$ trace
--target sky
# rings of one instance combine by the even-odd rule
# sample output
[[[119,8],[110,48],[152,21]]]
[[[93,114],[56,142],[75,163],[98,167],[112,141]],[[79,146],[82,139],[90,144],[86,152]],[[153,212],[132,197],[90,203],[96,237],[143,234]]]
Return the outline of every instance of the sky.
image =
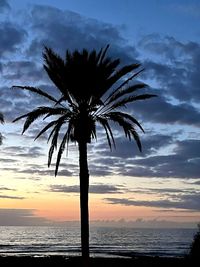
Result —
[[[120,58],[121,66],[139,61],[145,69],[138,79],[148,84],[150,93],[156,93],[158,97],[128,106],[128,112],[136,117],[143,127],[146,133],[139,132],[143,148],[142,154],[139,152],[135,143],[130,143],[118,129],[114,129],[117,149],[110,151],[100,128],[97,141],[89,145],[88,156],[90,175],[90,220],[107,223],[123,222],[132,225],[153,226],[195,226],[200,220],[200,62],[200,2],[193,0],[106,0],[70,0],[66,1],[46,0],[0,0],[0,111],[4,114],[5,122],[0,128],[3,138],[3,143],[0,148],[0,225],[44,225],[54,222],[79,221],[79,177],[77,145],[71,143],[69,149],[69,153],[63,155],[58,176],[54,177],[55,157],[51,168],[47,167],[48,146],[46,135],[34,142],[34,137],[44,124],[42,120],[34,123],[28,132],[21,136],[23,121],[12,123],[15,118],[45,103],[37,97],[22,91],[11,89],[12,85],[26,85],[39,87],[50,93],[54,88],[44,71],[42,54],[44,45],[49,46],[62,56],[67,50],[98,49],[109,44],[108,56]]]

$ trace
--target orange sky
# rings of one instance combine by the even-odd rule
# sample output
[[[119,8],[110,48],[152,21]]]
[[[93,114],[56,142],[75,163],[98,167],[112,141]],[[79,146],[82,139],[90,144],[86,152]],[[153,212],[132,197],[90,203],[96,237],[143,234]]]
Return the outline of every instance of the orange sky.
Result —
[[[78,177],[48,177],[34,180],[28,175],[22,179],[21,175],[16,173],[9,173],[5,171],[1,171],[0,176],[1,181],[4,181],[4,186],[1,182],[1,187],[6,189],[1,191],[1,195],[6,194],[11,198],[0,198],[0,209],[21,209],[34,210],[34,216],[44,218],[51,221],[73,221],[79,220],[79,193],[50,192],[50,187],[56,184],[70,187],[76,183],[78,184]],[[110,197],[119,198],[123,195],[123,198],[142,200],[152,200],[159,199],[160,196],[153,194],[150,195],[138,192],[131,192],[131,189],[138,188],[142,188],[143,185],[147,186],[148,179],[143,178],[141,182],[141,178],[131,180],[130,177],[116,177],[104,178],[100,177],[95,179],[96,183],[114,183],[115,181],[124,185],[129,182],[129,186],[130,192],[124,193],[99,194],[91,193],[89,198],[90,220],[117,220],[124,219],[128,221],[132,220],[134,221],[140,218],[147,220],[152,220],[154,219],[181,222],[194,222],[198,221],[200,217],[199,213],[186,212],[175,210],[165,212],[160,208],[140,206],[116,204],[109,203],[106,199]],[[166,181],[166,186],[170,185],[173,189],[175,181]],[[155,183],[149,183],[148,187],[152,187]]]

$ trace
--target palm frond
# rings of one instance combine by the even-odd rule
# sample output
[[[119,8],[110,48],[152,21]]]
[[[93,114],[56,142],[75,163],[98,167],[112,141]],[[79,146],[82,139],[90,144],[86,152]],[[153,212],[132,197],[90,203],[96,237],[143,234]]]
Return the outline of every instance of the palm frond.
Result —
[[[123,77],[132,71],[141,66],[142,65],[138,63],[134,63],[134,64],[127,65],[118,70],[117,72],[112,75],[114,76],[112,76],[108,79],[107,84],[108,88],[109,88]],[[120,85],[120,88],[126,84],[136,76],[138,74],[133,74],[132,76]]]
[[[11,87],[14,89],[20,89],[29,91],[35,93],[48,99],[49,100],[50,100],[56,103],[57,101],[57,99],[56,99],[52,96],[40,89],[35,87],[27,86],[18,86],[16,85]]]
[[[44,115],[49,113],[50,111],[51,113],[52,108],[48,107],[38,107],[38,108],[28,113],[16,118],[16,119],[12,121],[15,122],[23,118],[27,117],[26,121],[25,121],[22,133],[23,134],[35,120]]]
[[[57,120],[53,121],[52,121],[45,126],[38,134],[35,138],[34,140],[38,139],[39,137],[54,125],[57,123]]]
[[[52,49],[45,47],[45,52],[44,50],[43,57],[44,59],[46,64],[43,64],[43,66],[49,77],[56,86],[57,88],[62,94],[69,103],[71,103],[71,99],[69,96],[69,92],[67,88],[67,82],[66,78],[67,74],[67,70],[65,62],[59,55],[55,53]],[[71,55],[68,50],[67,52],[67,56],[68,54],[69,58],[73,59],[72,55],[70,58],[70,54]]]
[[[109,106],[107,110],[110,111],[115,109],[119,107],[123,107],[127,105],[125,104],[131,103],[138,100],[144,100],[154,97],[158,96],[157,95],[151,94],[141,94],[143,95],[132,96],[126,97],[122,99],[118,100],[120,101],[114,102],[110,107]]]
[[[115,149],[116,146],[115,145],[115,142],[113,134],[109,124],[107,120],[107,119],[100,117],[96,118],[96,120],[102,125],[105,130],[108,143],[109,146],[112,151],[112,147],[113,145]]]
[[[144,130],[140,123],[132,116],[128,114],[123,112],[115,111],[116,112],[111,112],[106,114],[106,117],[109,119],[113,120],[113,118],[118,118],[124,120],[124,119],[127,120],[131,121],[132,123],[137,125],[142,131],[144,134]]]
[[[98,122],[103,129],[110,149],[115,148],[115,139],[111,127],[111,123],[115,123],[120,127],[127,138],[135,141],[140,151],[142,150],[140,139],[137,131],[137,127],[144,132],[144,130],[138,121],[132,116],[120,110],[123,107],[135,101],[148,99],[157,95],[151,94],[140,94],[139,90],[147,86],[145,83],[134,83],[130,82],[144,70],[140,68],[141,64],[135,63],[120,67],[120,59],[113,59],[106,55],[109,48],[109,44],[97,52],[93,49],[90,53],[86,48],[81,51],[76,50],[72,53],[67,49],[65,58],[63,59],[50,48],[45,47],[43,55],[44,64],[43,65],[44,69],[55,86],[55,90],[61,94],[55,97],[36,87],[26,86],[14,86],[11,88],[21,89],[45,98],[46,100],[50,101],[51,107],[39,107],[15,119],[14,122],[25,118],[22,134],[24,133],[36,119],[42,117],[47,120],[47,125],[40,130],[36,135],[35,140],[39,138],[44,133],[48,132],[47,142],[51,142],[48,153],[48,168],[51,164],[53,155],[57,149],[57,154],[55,170],[55,177],[57,174],[63,152],[67,148],[70,141],[90,143],[92,139],[97,139],[96,126]],[[4,121],[0,112],[0,123]],[[60,142],[60,133],[62,137]]]
[[[142,152],[142,146],[139,135],[138,135],[137,131],[136,131],[133,129],[132,128],[131,133],[133,137],[136,142],[140,152]]]
[[[50,149],[49,147],[48,158],[48,164],[47,162],[48,168],[51,164],[51,162],[54,150],[55,146],[54,148],[54,144],[51,144]]]
[[[91,133],[92,139],[96,139],[97,142],[96,126],[95,121],[93,121],[93,124],[91,126]]]
[[[66,142],[68,140],[69,136],[69,132],[67,131],[64,136],[60,145],[59,150],[57,156],[56,166],[55,171],[55,176],[57,176],[59,166],[61,157],[62,157],[63,152],[65,148]]]
[[[125,79],[125,81],[120,84],[115,90],[116,91],[120,89],[126,85],[137,76],[143,71],[145,70],[143,69],[140,70],[132,75],[127,79]],[[137,68],[141,66],[139,63],[138,66],[135,67]]]
[[[1,133],[0,134],[0,145],[2,145],[2,141],[3,137]]]
[[[43,53],[43,57],[46,64],[43,65],[47,67],[47,68],[56,71],[60,70],[59,71],[57,74],[58,75],[60,75],[64,69],[65,63],[63,59],[56,53],[50,48],[49,48],[45,46],[44,52]]]
[[[114,90],[110,96],[108,98],[108,102],[105,104],[109,104],[114,101],[120,98],[121,97],[125,96],[124,95],[133,93],[138,90],[146,87],[148,86],[144,83],[139,83],[141,84],[135,84],[129,87],[124,89],[120,89]]]
[[[142,151],[142,147],[140,139],[138,134],[134,128],[134,127],[131,123],[127,121],[121,116],[110,116],[110,120],[111,120],[119,124],[120,127],[122,127],[124,132],[125,136],[126,137],[131,141],[132,137],[135,140],[140,151]]]
[[[99,60],[99,64],[103,64],[102,63],[104,59],[108,49],[110,45],[108,44],[105,48],[105,49],[100,51]]]
[[[43,118],[45,119],[51,116],[60,115],[65,115],[63,114],[67,115],[71,115],[71,113],[72,113],[70,109],[66,108],[57,107],[59,108],[53,107],[54,108],[49,107],[49,111],[48,114]]]
[[[57,148],[57,146],[59,134],[61,128],[63,124],[65,119],[64,118],[63,119],[64,115],[61,120],[61,117],[57,122],[53,130],[53,134],[51,131],[51,135],[53,135],[52,138],[51,145],[49,150],[48,163],[48,168],[51,164],[52,156],[55,148],[56,150]]]
[[[69,120],[69,116],[64,114],[63,116],[59,117],[56,121],[55,125],[50,133],[48,137],[47,144],[49,142],[52,137],[52,136],[57,129],[58,126],[59,128],[59,124],[61,127],[62,125],[65,121]]]
[[[4,117],[2,113],[0,113],[0,123],[4,123]]]

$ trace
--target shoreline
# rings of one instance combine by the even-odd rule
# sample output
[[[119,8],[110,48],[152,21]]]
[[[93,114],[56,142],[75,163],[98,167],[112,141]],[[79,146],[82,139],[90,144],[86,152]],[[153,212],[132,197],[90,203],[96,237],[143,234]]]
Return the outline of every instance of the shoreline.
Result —
[[[169,257],[147,256],[141,256],[143,255],[135,257],[125,257],[121,256],[117,257],[90,257],[90,267],[101,267],[99,266],[107,267],[113,267],[111,266],[120,267],[132,267],[130,266],[139,267],[173,267],[171,266],[180,267],[186,267],[186,266],[190,267],[195,266],[187,257],[182,258],[176,257]],[[81,261],[81,256],[11,256],[0,256],[0,266],[3,267],[8,266],[31,267],[35,266],[40,267],[49,267],[53,266],[66,267],[82,266]]]

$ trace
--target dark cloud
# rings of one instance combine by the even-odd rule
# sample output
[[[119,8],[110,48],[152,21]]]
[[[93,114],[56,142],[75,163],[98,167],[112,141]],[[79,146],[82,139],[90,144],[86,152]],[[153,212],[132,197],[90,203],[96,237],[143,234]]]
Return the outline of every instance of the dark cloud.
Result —
[[[100,165],[89,164],[89,168],[91,176],[105,176],[112,175],[113,173],[112,166],[107,165],[103,166],[102,164]],[[101,162],[100,159],[99,162]]]
[[[100,184],[96,184],[94,185],[90,185],[89,190],[90,193],[93,194],[110,194],[121,193],[121,189],[123,188],[117,186],[111,185]],[[50,189],[51,192],[55,192],[70,193],[79,193],[80,191],[80,187],[77,185],[70,186],[56,185],[52,185]]]
[[[100,164],[102,169],[112,173],[116,173],[121,175],[136,176],[146,176],[148,177],[152,175],[152,172],[147,169],[149,165],[148,164],[148,159],[152,157],[153,159],[153,155],[157,154],[158,151],[163,149],[169,145],[173,144],[173,137],[171,136],[159,134],[152,135],[146,135],[141,138],[143,150],[141,154],[133,141],[131,142],[124,137],[116,138],[116,149],[112,151],[109,150],[106,143],[104,143],[97,145],[98,155],[97,153],[98,158],[93,161]],[[139,163],[137,163],[141,161],[147,162],[147,164],[143,166]],[[151,163],[155,165],[155,162]]]
[[[200,180],[193,182],[193,184],[200,185]]]
[[[123,55],[123,59],[126,61],[131,59],[129,57],[137,55],[136,51],[134,47],[127,46],[127,42],[122,36],[120,27],[113,26],[113,25],[84,17],[77,13],[69,11],[64,11],[50,6],[34,5],[30,13],[30,23],[33,31],[37,33],[37,38],[33,39],[32,43],[27,51],[30,56],[40,55],[44,44],[51,47],[56,47],[57,51],[63,53],[67,49],[81,49],[84,47],[88,49],[94,49],[92,48],[100,49],[103,45],[103,47],[108,43],[113,44],[115,52],[119,56]],[[122,52],[122,45],[126,49],[126,53]]]
[[[13,163],[18,161],[14,159],[4,158],[0,158],[0,162],[6,163],[10,163],[8,164]]]
[[[28,79],[29,83],[32,83],[36,82],[39,80],[45,80],[46,77],[44,72],[41,66],[39,68],[34,61],[9,61],[4,64],[2,64],[2,76],[5,80],[9,80],[15,82],[15,83],[20,81],[20,84],[26,83]]]
[[[23,197],[14,196],[4,195],[0,195],[0,199],[10,199],[21,200],[26,198]]]
[[[192,194],[190,195],[186,195],[179,197],[179,199],[175,201],[175,200],[164,199],[158,200],[150,200],[148,201],[128,199],[122,198],[105,198],[106,202],[110,203],[111,204],[117,204],[127,206],[139,206],[152,207],[169,209],[173,208],[178,209],[196,211],[200,211],[200,201],[199,194]]]
[[[39,217],[35,215],[36,210],[32,209],[0,209],[0,225],[5,226],[3,225],[10,226],[18,226],[23,225],[21,226],[30,225],[45,225],[49,223],[49,221],[44,218]]]
[[[121,175],[137,177],[154,177],[187,178],[187,179],[192,178],[199,179],[200,149],[199,151],[200,144],[200,140],[191,139],[179,141],[175,139],[175,135],[171,136],[158,134],[153,135],[148,135],[142,140],[143,148],[143,153],[139,153],[136,148],[134,151],[134,144],[132,144],[124,138],[117,138],[117,146],[116,150],[110,151],[106,144],[104,142],[97,146],[97,158],[91,161],[93,162],[101,164],[101,167],[112,173],[116,173],[117,175]]]
[[[5,10],[9,10],[11,8],[7,0],[1,0],[0,3],[0,13],[4,12]]]
[[[133,107],[132,108],[133,112],[136,112],[137,116],[141,119],[143,119],[146,123],[146,121],[154,123],[166,124],[177,125],[177,124],[181,126],[185,125],[200,127],[200,111],[196,108],[190,104],[186,103],[176,104],[168,101],[166,97],[162,96],[162,92],[159,96],[159,92],[157,93],[158,97],[156,98],[150,100],[152,101],[148,101],[143,104],[139,103],[135,103]]]
[[[46,166],[36,165],[31,167],[20,168],[18,169],[18,173],[27,174],[38,175],[38,178],[39,176],[41,180],[43,176],[55,176],[55,171],[54,169],[50,169]],[[58,176],[64,176],[68,177],[73,175],[72,171],[60,169],[58,173]]]
[[[182,43],[178,41],[173,37],[167,36],[162,37],[161,35],[157,33],[152,33],[154,34],[149,34],[145,36],[139,41],[138,45],[144,49],[157,56],[158,56],[168,59],[166,60],[171,60],[175,61],[178,55],[179,56],[183,56],[184,54],[183,48],[184,48]]]
[[[122,163],[117,157],[125,159],[132,158],[132,159],[138,156],[143,157],[153,154],[160,149],[165,147],[173,143],[173,138],[172,136],[159,134],[150,135],[146,134],[148,135],[141,135],[142,149],[142,154],[137,147],[135,142],[134,141],[130,141],[124,136],[122,136],[115,138],[116,144],[116,148],[111,151],[110,151],[108,146],[106,142],[105,143],[97,144],[96,147],[102,157],[99,158],[99,161],[105,164],[105,165],[118,166]],[[106,156],[107,156],[109,155],[108,162]],[[109,160],[110,162],[112,164],[109,164]]]
[[[41,151],[42,151],[42,148],[38,146],[27,147],[23,146],[7,146],[6,149],[6,155],[18,157],[37,158],[44,155]]]
[[[176,146],[174,150],[175,153],[183,156],[188,158],[188,162],[190,158],[191,159],[199,159],[200,157],[200,140],[185,140],[181,141],[177,141],[176,143]]]
[[[0,191],[17,191],[15,189],[11,189],[6,187],[0,187]]]
[[[164,91],[166,95],[172,96],[178,100],[190,103],[190,101],[199,102],[200,98],[199,89],[200,79],[199,75],[200,69],[200,44],[196,42],[188,42],[184,43],[179,41],[172,37],[167,36],[163,37],[157,34],[147,35],[140,41],[139,45],[144,49],[149,52],[155,56],[160,59],[156,61],[151,60],[145,63],[148,74],[148,78],[156,80]]]
[[[173,197],[174,198],[178,198],[176,197],[183,194],[200,193],[199,191],[194,191],[194,189],[189,189],[171,188],[136,188],[134,189],[129,190],[129,192],[147,194],[155,194],[155,193],[160,195],[169,196]]]
[[[0,37],[1,35],[0,44],[0,55],[1,57],[6,55],[7,53],[16,52],[17,48],[18,50],[20,46],[24,40],[26,36],[26,32],[19,27],[15,25],[8,22],[1,22],[0,25]]]
[[[186,178],[199,178],[200,176],[199,170],[200,158],[200,149],[199,151],[200,144],[200,140],[184,140],[182,141],[178,141],[174,144],[176,145],[172,153],[173,154],[163,155],[152,156],[142,159],[136,159],[132,161],[133,166],[126,169],[123,173],[127,175],[141,176],[152,177],[163,177]]]

